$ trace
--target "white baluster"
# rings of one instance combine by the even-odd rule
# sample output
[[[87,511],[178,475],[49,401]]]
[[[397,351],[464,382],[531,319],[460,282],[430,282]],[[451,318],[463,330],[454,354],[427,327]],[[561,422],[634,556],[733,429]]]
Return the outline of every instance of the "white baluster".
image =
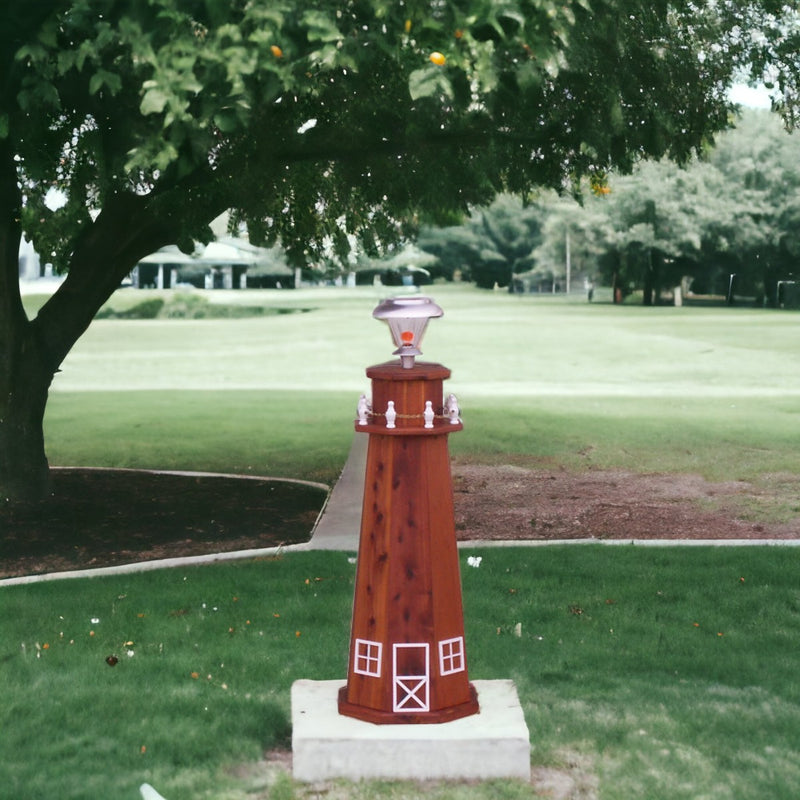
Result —
[[[386,418],[386,428],[392,429],[396,427],[395,423],[397,415],[395,408],[394,401],[388,401],[388,404],[385,416]]]
[[[358,403],[357,411],[358,415],[358,425],[368,425],[368,416],[371,412],[371,403],[365,394],[361,394]]]
[[[434,413],[431,401],[426,401],[425,408],[423,415],[424,421],[424,428],[430,429],[434,427],[433,423],[435,414]]]
[[[448,396],[446,403],[446,413],[450,420],[450,424],[458,424],[460,421],[460,411],[457,399],[455,395],[451,393]]]

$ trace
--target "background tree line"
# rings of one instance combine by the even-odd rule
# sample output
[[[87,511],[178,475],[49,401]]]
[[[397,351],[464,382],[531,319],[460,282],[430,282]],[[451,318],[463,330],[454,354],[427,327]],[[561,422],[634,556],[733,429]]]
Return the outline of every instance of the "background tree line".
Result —
[[[800,274],[800,138],[787,132],[776,115],[766,111],[746,110],[733,129],[721,134],[712,150],[680,167],[670,160],[644,161],[629,175],[610,174],[605,180],[587,184],[581,200],[546,190],[527,203],[510,195],[500,195],[491,205],[476,209],[459,225],[423,228],[417,245],[438,259],[426,267],[433,275],[450,279],[459,275],[483,288],[506,287],[518,290],[548,291],[566,288],[568,260],[573,288],[587,279],[614,287],[621,299],[639,290],[646,305],[682,284],[696,294],[734,295],[770,305],[777,303],[777,283]]]

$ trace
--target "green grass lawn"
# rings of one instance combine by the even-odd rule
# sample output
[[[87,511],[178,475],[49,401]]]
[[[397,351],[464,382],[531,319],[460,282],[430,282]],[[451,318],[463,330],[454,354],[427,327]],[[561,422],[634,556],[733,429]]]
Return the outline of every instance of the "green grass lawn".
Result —
[[[775,473],[794,472],[800,436],[800,353],[796,313],[734,308],[640,308],[480,291],[468,287],[432,286],[429,293],[445,308],[445,318],[432,321],[423,344],[424,358],[445,363],[454,373],[445,386],[459,396],[466,428],[450,442],[455,458],[499,460],[509,456],[575,469],[615,467],[637,471],[692,471],[714,480],[737,479],[760,481]],[[311,309],[305,313],[232,320],[138,320],[96,322],[68,357],[54,382],[46,419],[46,439],[51,463],[241,471],[333,482],[347,455],[358,394],[369,389],[364,368],[392,357],[388,329],[370,316],[382,294],[372,288],[211,293],[212,300]],[[128,303],[147,293],[126,290],[119,295]]]
[[[800,568],[795,548],[584,547],[484,550],[480,569],[462,568],[471,677],[515,679],[531,731],[532,763],[579,773],[603,800],[792,799],[800,796]],[[266,747],[288,744],[290,684],[295,678],[344,678],[353,569],[343,553],[308,553],[267,561],[0,589],[1,791],[21,800],[54,794],[60,798],[137,797],[136,786],[148,780],[171,800],[313,797],[284,776],[271,788],[251,769]],[[454,371],[447,385],[460,399],[466,429],[450,441],[456,459],[650,471],[694,472],[715,480],[744,479],[768,484],[795,472],[800,432],[800,353],[796,313],[739,309],[615,307],[438,285],[428,292],[445,308],[445,318],[432,321],[422,349]],[[381,295],[372,289],[214,294],[214,302],[281,304],[313,310],[248,319],[101,321],[92,326],[55,378],[46,420],[47,451],[53,464],[169,468],[279,475],[333,482],[348,453],[358,395],[368,388],[364,368],[392,357],[388,332],[370,316]],[[335,785],[327,797],[528,798],[531,788],[508,782],[486,786]],[[797,499],[779,498],[785,512]]]
[[[517,686],[530,731],[533,764],[562,769],[597,789],[599,798],[662,800],[797,798],[800,794],[800,555],[794,548],[655,548],[589,546],[485,549],[478,569],[462,564],[469,669],[472,679],[512,678]],[[298,553],[271,560],[2,588],[0,672],[4,689],[0,710],[4,749],[0,777],[5,796],[26,800],[54,794],[62,800],[104,797],[136,798],[138,785],[147,780],[170,800],[316,797],[313,791],[282,776],[270,790],[267,777],[252,768],[266,748],[288,746],[290,731],[289,689],[294,679],[344,679],[354,567],[343,553]],[[333,786],[329,797],[531,798],[532,788],[511,781],[482,786],[375,784]],[[112,654],[120,660],[112,668],[105,661]]]
[[[154,391],[111,391],[52,393],[45,427],[51,464],[205,471],[298,478],[331,484],[339,475],[353,435],[354,402],[350,392],[328,392],[321,396],[289,390],[210,390],[186,391],[170,389]]]

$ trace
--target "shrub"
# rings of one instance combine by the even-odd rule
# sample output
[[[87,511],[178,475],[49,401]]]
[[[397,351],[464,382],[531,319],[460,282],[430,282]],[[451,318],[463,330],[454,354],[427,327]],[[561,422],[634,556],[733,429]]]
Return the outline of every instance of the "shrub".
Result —
[[[152,298],[143,301],[128,309],[121,311],[115,311],[113,308],[107,307],[102,308],[96,315],[96,319],[154,319],[158,317],[165,305],[165,301],[160,298]]]

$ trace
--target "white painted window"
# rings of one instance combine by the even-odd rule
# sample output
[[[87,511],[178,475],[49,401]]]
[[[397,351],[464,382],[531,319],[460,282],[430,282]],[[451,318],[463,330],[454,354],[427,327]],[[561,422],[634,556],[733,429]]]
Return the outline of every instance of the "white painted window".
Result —
[[[439,648],[440,675],[447,675],[463,671],[465,669],[464,646],[463,637],[456,637],[450,639],[439,641]]]
[[[382,644],[378,642],[356,638],[355,642],[354,673],[380,678],[381,670]]]

